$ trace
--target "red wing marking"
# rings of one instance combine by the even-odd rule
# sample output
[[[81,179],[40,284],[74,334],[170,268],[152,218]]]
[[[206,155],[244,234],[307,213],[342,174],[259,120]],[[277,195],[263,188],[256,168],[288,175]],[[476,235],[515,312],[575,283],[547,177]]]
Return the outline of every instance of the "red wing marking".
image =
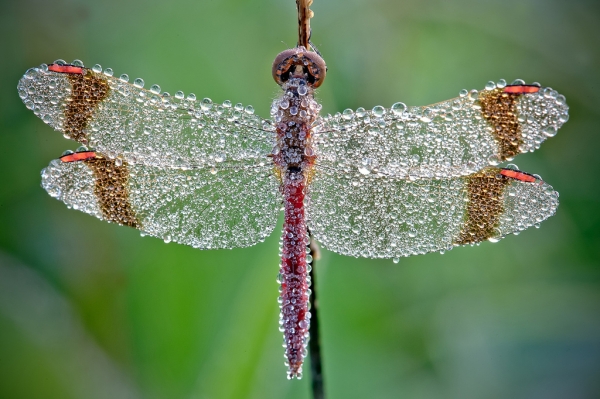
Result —
[[[532,183],[536,181],[535,177],[527,173],[511,169],[501,169],[500,174],[507,177],[526,182],[532,182]]]
[[[48,70],[51,71],[61,73],[80,74],[84,74],[84,70],[82,67],[78,67],[70,65],[64,65],[52,64],[48,66]]]
[[[537,93],[540,89],[540,87],[535,85],[510,85],[505,87],[503,91],[506,93],[520,94],[533,93]]]
[[[96,153],[92,151],[86,151],[84,152],[79,152],[62,156],[60,159],[61,161],[66,163],[68,162],[72,162],[86,160],[94,158],[96,158]]]

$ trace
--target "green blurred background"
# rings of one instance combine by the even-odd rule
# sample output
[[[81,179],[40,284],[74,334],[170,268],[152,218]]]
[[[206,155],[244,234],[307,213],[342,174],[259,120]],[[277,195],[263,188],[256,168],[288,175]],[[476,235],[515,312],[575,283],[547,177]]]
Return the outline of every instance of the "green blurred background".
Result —
[[[58,59],[81,59],[89,66],[97,63],[174,92],[180,89],[221,102],[228,99],[254,105],[258,114],[267,117],[270,102],[279,90],[270,77],[270,64],[277,53],[296,44],[295,0],[218,1],[66,0],[0,0],[0,174],[0,397],[12,399],[125,398],[174,399],[309,398],[309,380],[286,381],[277,306],[278,230],[265,242],[249,249],[202,251],[139,236],[137,231],[100,222],[49,197],[40,186],[40,170],[75,143],[63,139],[23,106],[16,92],[17,79],[30,67]],[[315,0],[312,38],[329,65],[328,78],[319,93],[324,113],[403,102],[418,106],[455,97],[461,88],[482,88],[488,80],[521,78],[551,86],[566,96],[571,109],[569,122],[536,153],[523,155],[514,161],[523,170],[541,175],[561,193],[559,212],[540,227],[496,243],[393,261],[349,258],[325,251],[317,267],[325,379],[329,398],[600,398],[600,158],[600,5],[597,1],[475,0]]]

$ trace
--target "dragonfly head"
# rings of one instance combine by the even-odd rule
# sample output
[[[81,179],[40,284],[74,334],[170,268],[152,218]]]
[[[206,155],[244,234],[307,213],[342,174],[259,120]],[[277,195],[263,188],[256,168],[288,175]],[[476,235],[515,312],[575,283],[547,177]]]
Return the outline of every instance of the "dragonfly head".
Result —
[[[309,51],[301,46],[296,48],[286,50],[280,53],[274,60],[272,70],[273,78],[280,86],[293,77],[300,77],[306,79],[308,85],[316,88],[320,86],[324,80],[327,68],[325,62],[320,55],[315,52]]]

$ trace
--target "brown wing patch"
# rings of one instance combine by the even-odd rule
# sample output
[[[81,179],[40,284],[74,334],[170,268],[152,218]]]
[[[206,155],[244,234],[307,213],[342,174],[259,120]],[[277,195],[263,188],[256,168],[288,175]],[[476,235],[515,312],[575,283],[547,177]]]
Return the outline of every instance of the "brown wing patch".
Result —
[[[97,198],[99,206],[104,218],[108,221],[136,228],[140,228],[141,226],[129,201],[128,182],[129,174],[128,169],[125,163],[120,166],[116,166],[116,161],[102,158],[94,158],[83,161],[93,172],[95,176],[95,184],[94,193]]]
[[[71,138],[83,144],[87,144],[87,138],[85,134],[85,129],[93,116],[93,114],[99,103],[108,95],[109,87],[106,79],[95,73],[87,69],[85,69],[83,74],[66,74],[72,86],[72,93],[65,111],[64,132]]]
[[[504,211],[503,204],[503,196],[505,188],[509,183],[509,179],[500,174],[501,169],[495,168],[487,168],[467,178],[468,201],[466,215],[466,220],[460,233],[454,244],[460,245],[469,244],[483,241],[496,235],[495,230],[500,221],[500,217]]]
[[[520,153],[519,146],[524,142],[521,133],[521,128],[517,119],[516,100],[522,93],[507,92],[499,88],[493,90],[480,92],[479,99],[482,109],[483,116],[494,128],[493,133],[500,144],[500,151],[499,156],[502,161],[515,156]]]

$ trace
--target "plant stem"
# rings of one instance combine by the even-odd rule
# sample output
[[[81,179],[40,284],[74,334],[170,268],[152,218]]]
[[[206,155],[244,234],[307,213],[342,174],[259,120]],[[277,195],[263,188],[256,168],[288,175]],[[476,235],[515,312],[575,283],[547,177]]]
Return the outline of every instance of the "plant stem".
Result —
[[[309,331],[310,337],[309,346],[311,373],[311,386],[313,395],[313,399],[324,399],[324,381],[322,369],[322,360],[320,343],[317,292],[317,287],[315,279],[316,274],[315,271],[316,261],[319,257],[319,249],[314,239],[311,234],[309,247],[312,258],[311,264],[312,268],[309,274],[312,282],[312,293],[310,297],[311,315]]]

